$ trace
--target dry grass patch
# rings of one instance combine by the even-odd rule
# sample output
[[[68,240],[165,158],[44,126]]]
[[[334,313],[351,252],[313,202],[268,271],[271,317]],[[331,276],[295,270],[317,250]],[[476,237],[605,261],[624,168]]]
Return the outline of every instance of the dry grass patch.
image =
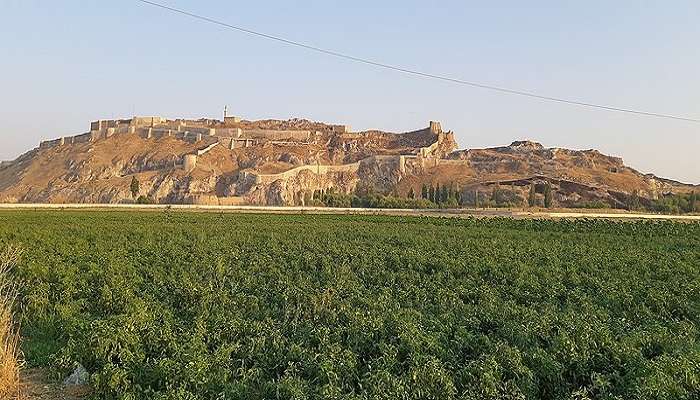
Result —
[[[19,372],[22,362],[19,347],[19,330],[14,321],[13,310],[18,291],[16,285],[10,276],[10,270],[17,262],[21,252],[17,247],[7,247],[0,255],[0,399],[15,399],[20,397]]]

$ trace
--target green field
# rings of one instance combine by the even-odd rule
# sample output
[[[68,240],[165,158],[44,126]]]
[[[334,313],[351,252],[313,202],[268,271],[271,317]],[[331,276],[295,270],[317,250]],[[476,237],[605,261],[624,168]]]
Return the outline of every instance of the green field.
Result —
[[[660,222],[567,221],[348,216],[209,214],[161,212],[0,212],[0,245],[21,245],[25,256],[13,272],[23,283],[20,311],[24,353],[30,365],[48,367],[63,377],[78,361],[91,372],[96,398],[153,399],[293,399],[318,398],[359,399],[624,399],[637,398],[700,399],[700,224]]]

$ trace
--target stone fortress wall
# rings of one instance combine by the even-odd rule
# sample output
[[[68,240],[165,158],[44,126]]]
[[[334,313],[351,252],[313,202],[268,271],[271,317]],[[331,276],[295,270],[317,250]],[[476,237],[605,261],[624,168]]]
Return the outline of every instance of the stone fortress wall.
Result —
[[[429,146],[418,148],[415,154],[387,155],[376,155],[365,158],[354,163],[341,165],[304,165],[276,174],[260,174],[249,171],[241,171],[240,174],[241,179],[250,180],[258,184],[268,184],[280,180],[288,179],[294,177],[303,171],[310,171],[318,175],[322,175],[330,173],[349,172],[356,172],[363,163],[374,163],[390,165],[399,170],[402,174],[406,172],[407,168],[421,168],[437,166],[443,160],[434,154],[445,140],[453,140],[453,132],[443,132],[440,122],[430,121],[428,130],[437,136],[437,140]],[[351,133],[344,130],[339,132],[351,137]],[[460,163],[465,164],[463,160],[458,160]]]
[[[241,121],[239,117],[226,117],[226,124],[222,126],[215,126],[212,120],[170,120],[160,117],[134,117],[130,119],[114,120],[99,120],[91,123],[89,132],[75,136],[67,136],[52,140],[42,141],[39,147],[43,149],[64,145],[85,143],[107,138],[117,134],[134,134],[144,139],[153,138],[172,137],[192,143],[200,141],[211,142],[224,142],[229,148],[248,147],[270,141],[312,142],[319,133],[306,130],[281,130],[247,129],[227,126]]]
[[[192,143],[202,142],[206,147],[192,154],[185,155],[180,163],[188,171],[196,166],[196,157],[204,154],[216,145],[222,145],[229,149],[254,146],[269,142],[273,143],[307,145],[314,142],[320,136],[320,132],[314,132],[307,130],[284,130],[242,129],[235,126],[241,121],[239,117],[226,117],[222,126],[219,121],[202,119],[198,120],[168,120],[162,117],[148,117],[138,116],[130,119],[110,120],[100,120],[91,122],[89,132],[75,136],[67,136],[52,140],[42,141],[39,146],[40,149],[47,149],[59,146],[86,143],[108,138],[114,135],[132,134],[145,139],[170,137]]]
[[[315,143],[323,136],[323,132],[307,130],[285,130],[243,129],[237,126],[241,121],[240,117],[226,116],[222,125],[220,121],[207,119],[191,120],[179,119],[171,120],[161,117],[149,117],[139,116],[128,119],[91,121],[89,132],[74,136],[68,136],[41,142],[39,148],[46,149],[60,146],[87,143],[108,138],[114,135],[135,135],[144,139],[155,139],[170,137],[190,143],[202,143],[204,147],[192,153],[184,155],[179,163],[188,172],[196,167],[198,158],[217,146],[223,146],[228,149],[256,146],[266,143],[289,145],[307,145]],[[351,164],[341,165],[305,165],[277,174],[258,174],[254,172],[241,172],[245,175],[249,175],[258,183],[268,183],[292,177],[305,170],[320,174],[357,171],[362,163],[369,162],[393,163],[403,174],[407,167],[423,167],[437,165],[440,157],[434,156],[441,143],[453,132],[443,132],[439,122],[430,121],[428,130],[437,136],[437,140],[429,146],[419,148],[410,154],[394,155],[375,155]],[[349,137],[355,135],[347,125],[332,125],[329,132]]]

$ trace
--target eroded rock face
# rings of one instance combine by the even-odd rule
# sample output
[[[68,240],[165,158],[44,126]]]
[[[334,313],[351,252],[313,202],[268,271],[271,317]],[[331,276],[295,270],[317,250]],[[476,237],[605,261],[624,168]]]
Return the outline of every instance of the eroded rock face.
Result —
[[[352,193],[355,189],[359,180],[358,174],[351,172],[335,172],[319,175],[309,171],[303,171],[293,177],[285,179],[280,179],[268,184],[260,184],[252,187],[246,197],[247,202],[252,204],[276,206],[289,205],[305,205],[304,201],[317,190],[327,190],[332,188],[338,193]]]

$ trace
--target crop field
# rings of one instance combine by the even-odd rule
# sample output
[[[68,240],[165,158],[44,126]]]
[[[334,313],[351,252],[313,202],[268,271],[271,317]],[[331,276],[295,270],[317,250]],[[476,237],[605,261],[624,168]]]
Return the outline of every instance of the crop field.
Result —
[[[318,215],[279,215],[164,212],[0,211],[0,246],[20,246],[24,252],[13,274],[21,284],[18,314],[23,340],[21,345],[29,366],[50,368],[57,377],[64,377],[80,362],[90,373],[95,399],[700,399],[700,223],[417,218],[413,217]]]

